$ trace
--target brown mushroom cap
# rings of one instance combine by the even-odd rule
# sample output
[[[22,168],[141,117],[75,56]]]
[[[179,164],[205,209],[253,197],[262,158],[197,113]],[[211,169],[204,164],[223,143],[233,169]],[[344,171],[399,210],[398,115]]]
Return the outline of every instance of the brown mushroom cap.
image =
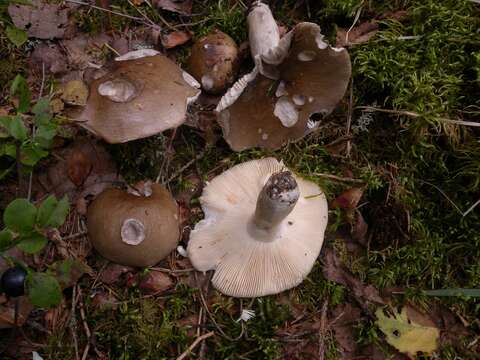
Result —
[[[159,184],[152,184],[152,193],[149,197],[137,196],[130,194],[118,189],[109,189],[100,194],[89,207],[87,216],[89,237],[96,250],[103,256],[112,261],[123,265],[143,267],[154,265],[164,258],[176,247],[179,240],[179,227],[176,202],[167,190]]]
[[[196,97],[200,92],[194,85],[199,86],[193,78],[165,56],[158,55],[129,60],[115,61],[110,72],[100,78],[93,81],[90,86],[90,95],[86,106],[76,119],[82,126],[111,143],[121,143],[154,135],[167,129],[177,127],[184,122],[188,103]]]
[[[212,94],[222,93],[235,81],[239,66],[238,55],[238,48],[234,40],[226,34],[216,29],[214,32],[200,39],[193,45],[189,62],[189,72],[201,83],[203,90]]]
[[[288,55],[278,67],[279,79],[273,80],[259,74],[247,84],[243,91],[233,103],[220,108],[217,119],[222,127],[225,138],[233,150],[239,151],[256,146],[273,149],[277,149],[289,141],[300,139],[315,128],[315,123],[309,119],[313,113],[329,114],[344,95],[351,73],[351,66],[348,52],[344,49],[333,48],[324,42],[318,25],[311,23],[300,23],[294,28]],[[232,97],[237,95],[226,93]]]

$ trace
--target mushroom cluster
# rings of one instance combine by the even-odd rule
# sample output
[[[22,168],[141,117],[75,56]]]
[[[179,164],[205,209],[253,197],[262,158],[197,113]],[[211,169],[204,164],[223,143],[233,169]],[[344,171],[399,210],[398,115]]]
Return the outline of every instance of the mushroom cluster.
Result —
[[[325,196],[318,186],[293,174],[285,168],[284,164],[273,158],[248,161],[237,165],[215,178],[206,186],[200,199],[205,216],[195,227],[190,236],[187,251],[190,260],[195,268],[200,271],[216,270],[211,282],[215,288],[227,295],[238,297],[255,297],[278,293],[297,285],[307,276],[320,252],[327,223],[328,210]]]
[[[226,34],[216,31],[198,40],[193,47],[189,65],[192,77],[167,58],[152,50],[132,52],[120,57],[98,78],[91,82],[88,101],[78,117],[81,125],[111,143],[119,143],[150,136],[183,123],[188,105],[198,97],[201,88],[212,94],[225,93],[214,110],[225,138],[232,149],[238,151],[253,147],[276,149],[313,131],[318,125],[312,114],[329,115],[344,95],[351,75],[350,59],[346,49],[328,46],[317,24],[302,22],[281,38],[276,22],[268,6],[258,1],[254,3],[248,17],[250,49],[255,66],[253,70],[234,82],[238,69],[238,49],[234,41]],[[200,199],[205,218],[198,223],[190,234],[186,252],[196,270],[203,271],[215,270],[212,285],[224,294],[239,297],[254,297],[275,294],[298,285],[308,275],[321,250],[327,223],[328,207],[324,193],[317,185],[294,174],[273,157],[238,164],[207,183]],[[88,208],[88,230],[91,241],[100,254],[112,261],[131,266],[151,266],[167,256],[176,246],[180,238],[176,202],[165,188],[155,183],[150,194],[138,196],[115,189],[104,191]]]
[[[249,36],[251,53],[255,63],[254,70],[237,81],[221,99],[216,109],[218,121],[222,128],[225,139],[233,150],[239,151],[256,146],[273,149],[277,149],[289,141],[298,140],[315,129],[319,125],[311,116],[317,113],[328,115],[344,95],[351,75],[351,67],[348,52],[343,48],[330,47],[324,39],[317,24],[304,22],[296,25],[294,29],[281,38],[275,21],[269,7],[265,4],[257,2],[248,16]]]

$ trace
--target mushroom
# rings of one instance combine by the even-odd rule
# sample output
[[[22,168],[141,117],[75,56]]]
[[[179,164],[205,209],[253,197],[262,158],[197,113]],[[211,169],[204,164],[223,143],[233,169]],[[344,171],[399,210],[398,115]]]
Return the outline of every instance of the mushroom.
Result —
[[[325,116],[331,113],[346,91],[351,73],[350,57],[344,48],[332,48],[324,40],[317,24],[304,22],[297,25],[280,40],[273,15],[267,5],[256,2],[248,18],[251,53],[256,65],[252,72],[244,76],[233,85],[221,99],[216,109],[218,121],[222,128],[224,137],[234,151],[238,151],[257,146],[265,148],[277,149],[289,141],[298,140],[315,129],[319,125],[311,115],[318,113]]]
[[[206,186],[200,199],[205,218],[199,222],[191,233],[187,249],[188,256],[194,267],[199,271],[216,270],[212,280],[214,287],[224,294],[237,297],[256,297],[278,293],[298,285],[307,276],[320,252],[327,223],[328,208],[324,193],[317,185],[293,174],[280,162],[273,158],[266,158],[246,162],[235,166],[215,178]]]
[[[232,38],[219,30],[215,31],[200,39],[193,45],[189,62],[189,69],[191,74],[201,83],[203,90],[212,94],[218,94],[224,92],[235,80],[239,65],[238,58],[238,47]]]
[[[166,57],[151,49],[145,49],[128,53],[116,59],[107,74],[93,81],[90,85],[90,95],[84,109],[76,118],[80,125],[111,143],[121,143],[154,135],[167,129],[177,127],[185,121],[187,107],[200,93],[198,82],[191,76]]]
[[[164,258],[177,246],[179,239],[179,225],[176,202],[167,190],[159,184],[152,184],[150,196],[137,196],[118,189],[109,189],[101,193],[88,208],[87,218],[89,238],[96,250],[103,256],[112,261],[123,265],[143,267],[152,266]]]

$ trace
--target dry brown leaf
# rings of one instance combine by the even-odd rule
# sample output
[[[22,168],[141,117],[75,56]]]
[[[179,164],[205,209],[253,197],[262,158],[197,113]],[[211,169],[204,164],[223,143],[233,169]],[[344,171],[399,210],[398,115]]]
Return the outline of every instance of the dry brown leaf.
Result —
[[[29,36],[44,39],[63,38],[67,29],[68,21],[68,9],[61,9],[60,5],[54,4],[50,4],[43,0],[32,0],[32,6],[28,5],[15,5],[13,4],[8,7],[8,11],[16,27],[22,29],[26,29]]]
[[[359,345],[356,340],[355,324],[358,324],[361,319],[361,309],[349,303],[341,304],[335,307],[332,312],[330,327],[333,330],[336,341],[340,347],[339,352],[342,359],[352,358],[359,353]]]
[[[354,187],[344,192],[340,195],[332,202],[331,206],[332,208],[351,209],[355,209],[357,206],[362,196],[364,191],[364,187]]]
[[[169,49],[173,48],[177,46],[182,45],[189,41],[192,37],[192,33],[188,31],[174,31],[167,34],[161,35],[161,43],[164,48]]]
[[[71,153],[67,158],[67,174],[69,178],[77,187],[81,186],[89,175],[92,170],[92,162],[82,150],[82,148],[78,147],[73,149]]]
[[[373,22],[364,22],[348,32],[348,29],[338,29],[336,37],[336,47],[349,47],[353,45],[357,45],[369,41],[378,31],[378,24]]]
[[[130,267],[111,263],[104,269],[102,271],[99,277],[99,281],[104,283],[108,285],[110,285],[120,281],[120,278],[123,274],[134,271],[134,269]]]
[[[92,300],[92,303],[97,309],[102,310],[108,310],[110,309],[115,310],[118,306],[118,302],[114,295],[110,293],[100,292],[96,294],[95,295]]]
[[[174,12],[186,15],[190,15],[192,11],[192,4],[193,0],[154,0],[153,3],[157,8]]]
[[[364,219],[360,211],[359,210],[355,210],[355,215],[353,224],[351,226],[351,235],[353,239],[359,243],[364,246],[367,246],[367,241],[368,225]]]
[[[323,259],[324,262],[323,273],[326,279],[346,286],[352,293],[352,294],[360,303],[365,304],[365,302],[372,302],[380,304],[384,304],[385,303],[378,290],[371,285],[366,285],[360,280],[354,277],[346,267],[342,263],[336,254],[334,250],[326,247]]]
[[[60,49],[59,45],[53,44],[46,44],[43,43],[36,45],[29,60],[31,66],[39,72],[42,73],[44,65],[46,73],[58,74],[65,73],[68,69],[67,64],[66,57]]]
[[[171,288],[174,284],[171,278],[166,274],[161,272],[155,271],[151,271],[140,281],[139,286],[143,293],[150,294],[158,294],[167,290]]]
[[[14,327],[15,321],[15,300],[10,300],[6,303],[0,305],[0,329],[9,328]],[[17,324],[18,326],[22,326],[25,322],[27,320],[28,316],[33,308],[32,304],[30,302],[26,296],[22,296],[17,298],[19,302]]]

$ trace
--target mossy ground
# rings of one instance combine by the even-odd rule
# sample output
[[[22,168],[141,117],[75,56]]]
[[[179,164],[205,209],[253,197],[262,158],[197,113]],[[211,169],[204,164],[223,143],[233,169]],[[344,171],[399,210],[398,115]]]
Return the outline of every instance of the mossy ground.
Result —
[[[294,1],[271,1],[276,18],[283,24],[290,25],[303,20],[319,23],[328,38],[334,42],[337,27],[349,28],[359,12],[359,22],[372,20],[390,12],[406,10],[407,14],[403,21],[379,19],[380,30],[372,40],[349,49],[353,66],[352,105],[347,96],[333,115],[322,121],[319,131],[303,140],[274,152],[255,149],[233,154],[221,139],[215,146],[207,147],[199,131],[187,128],[179,129],[170,147],[170,133],[109,148],[119,164],[122,175],[131,182],[157,176],[163,164],[162,173],[166,179],[204,150],[205,155],[168,184],[175,193],[189,187],[188,174],[195,173],[204,180],[236,163],[264,156],[274,156],[283,160],[292,170],[322,186],[330,200],[351,186],[319,177],[315,173],[342,175],[347,170],[351,177],[364,180],[367,184],[362,212],[371,230],[367,255],[357,261],[351,272],[364,281],[380,289],[398,286],[408,289],[398,302],[413,301],[428,307],[434,300],[421,295],[421,290],[448,288],[480,288],[480,206],[464,216],[464,212],[480,199],[480,132],[478,128],[455,125],[441,119],[478,121],[480,112],[479,82],[480,78],[480,6],[469,0],[401,0],[391,2],[350,0]],[[207,359],[280,359],[284,344],[276,334],[286,321],[294,320],[294,304],[301,306],[309,316],[319,314],[325,299],[331,306],[351,300],[348,288],[324,280],[319,261],[305,282],[288,293],[289,302],[281,301],[281,296],[256,299],[251,303],[216,295],[217,301],[211,305],[212,316],[225,335],[207,339]],[[199,292],[178,283],[175,290],[160,299],[143,297],[136,289],[115,289],[121,307],[116,311],[98,311],[87,301],[87,322],[95,333],[98,349],[110,351],[110,359],[166,359],[186,349],[193,339],[177,321],[201,311]],[[192,23],[191,29],[198,37],[218,27],[239,42],[246,40],[246,8],[242,2],[212,1],[198,1],[191,19],[168,13],[162,20],[154,9],[141,7],[154,22],[174,24]],[[441,301],[462,316],[478,334],[480,330],[480,304],[477,299],[452,297]],[[352,106],[352,149],[349,157],[344,150],[335,153],[327,145],[345,133],[346,115]],[[47,358],[70,359],[73,354],[64,346],[69,333],[61,332],[50,337]],[[92,11],[77,18],[82,31],[103,31],[105,15],[100,12]],[[359,343],[379,342],[380,333],[372,322],[366,322],[354,330]],[[0,66],[0,82],[4,85],[22,66],[23,55],[7,51],[12,69]],[[240,307],[248,304],[258,315],[245,324],[246,334],[241,341],[231,341],[241,333],[241,325],[236,320]],[[469,358],[459,342],[440,349],[440,359]],[[122,1],[111,1],[115,11],[138,16],[136,9]],[[111,15],[109,25],[120,31],[136,23]],[[337,359],[335,340],[328,336],[326,359]],[[360,106],[371,106],[398,111],[393,113],[369,112]],[[332,226],[341,224],[342,218],[338,211],[331,211]],[[210,318],[206,320],[206,330],[217,330]],[[177,50],[179,54],[188,53],[188,44]],[[198,198],[193,198],[190,205],[198,210]],[[91,284],[85,278],[81,284],[87,290]],[[316,333],[306,333],[305,337],[315,339]],[[416,113],[415,117],[405,115],[405,111]]]

